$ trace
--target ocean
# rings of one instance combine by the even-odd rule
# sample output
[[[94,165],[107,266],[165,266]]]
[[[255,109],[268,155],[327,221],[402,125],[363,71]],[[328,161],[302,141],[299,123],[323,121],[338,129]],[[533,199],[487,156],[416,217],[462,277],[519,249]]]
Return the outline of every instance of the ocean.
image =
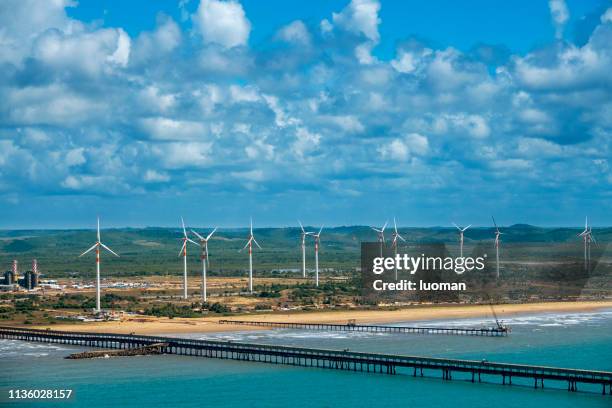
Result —
[[[601,396],[601,387],[580,387],[583,392],[573,393],[567,392],[565,383],[545,383],[546,388],[534,390],[531,380],[514,379],[514,386],[501,386],[499,377],[482,378],[488,382],[481,384],[468,382],[466,377],[454,373],[452,381],[442,381],[438,371],[426,372],[426,377],[396,376],[180,356],[152,356],[86,360],[64,360],[64,355],[84,349],[78,347],[7,340],[0,340],[0,405],[26,407],[163,407],[432,407],[556,407],[612,407],[612,395]],[[246,331],[232,333],[176,335],[182,337],[230,340],[413,355],[473,359],[612,371],[612,309],[597,312],[520,315],[504,320],[513,330],[509,337],[491,338],[459,336],[336,332],[315,332],[294,330]],[[9,401],[6,397],[8,389],[73,389],[73,397],[67,401]],[[463,319],[450,321],[426,321],[418,324],[470,326],[491,325],[490,320]]]

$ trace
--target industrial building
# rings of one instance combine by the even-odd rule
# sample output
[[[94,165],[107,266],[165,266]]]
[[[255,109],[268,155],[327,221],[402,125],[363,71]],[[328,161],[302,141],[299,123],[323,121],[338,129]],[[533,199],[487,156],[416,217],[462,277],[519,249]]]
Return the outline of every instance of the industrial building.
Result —
[[[11,270],[6,271],[3,276],[3,279],[0,279],[0,289],[5,290],[18,290],[20,287],[28,290],[32,290],[38,286],[39,276],[37,261],[35,258],[32,262],[32,269],[24,273],[22,277],[19,276],[18,261],[16,260],[13,261]]]

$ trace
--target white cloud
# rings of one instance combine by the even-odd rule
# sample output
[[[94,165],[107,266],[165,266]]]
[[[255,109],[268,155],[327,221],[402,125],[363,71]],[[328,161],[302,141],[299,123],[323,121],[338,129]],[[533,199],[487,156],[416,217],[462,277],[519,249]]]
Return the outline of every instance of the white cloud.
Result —
[[[391,66],[397,71],[401,73],[415,73],[422,64],[424,58],[432,54],[432,49],[424,48],[418,52],[414,52],[401,49],[399,50],[395,59],[390,62]]]
[[[383,159],[390,159],[400,161],[406,161],[413,155],[425,155],[429,150],[429,143],[427,137],[424,136],[417,133],[411,133],[404,137],[392,139],[389,143],[379,146],[377,150]]]
[[[260,96],[257,88],[250,86],[246,86],[230,85],[230,93],[231,97],[234,102],[256,102],[260,100]]]
[[[174,142],[154,145],[152,150],[165,167],[173,169],[205,167],[211,163],[210,157],[212,148],[212,143],[206,142]]]
[[[462,134],[466,134],[476,139],[480,139],[487,138],[490,134],[491,131],[487,121],[482,115],[472,114],[458,113],[460,114],[445,114],[435,119],[432,125],[432,130],[439,134],[445,134],[452,130],[453,131]]]
[[[321,123],[326,124],[330,124],[339,128],[344,131],[348,133],[356,133],[363,132],[365,128],[361,121],[356,116],[352,115],[319,115],[318,118]]]
[[[151,85],[141,90],[138,95],[138,101],[141,106],[144,106],[155,112],[165,112],[173,108],[176,103],[176,95],[163,93],[157,86]]]
[[[143,61],[169,53],[176,49],[181,44],[182,36],[180,28],[172,18],[165,16],[160,16],[155,30],[151,32],[145,32],[138,36],[134,46],[133,54],[136,61]]]
[[[259,139],[249,143],[244,149],[246,154],[249,159],[259,159],[263,158],[267,160],[274,160],[275,147],[271,144],[267,143],[263,140]]]
[[[68,167],[77,166],[85,163],[86,161],[84,154],[85,149],[81,147],[82,148],[77,148],[69,150],[66,154],[64,162]]]
[[[203,124],[199,122],[178,120],[162,117],[157,117],[153,118],[140,119],[140,127],[150,138],[158,140],[187,140],[202,139],[207,135],[207,131]]]
[[[65,12],[65,8],[76,4],[70,0],[39,1],[35,0],[5,0],[0,2],[0,50],[0,62],[8,62],[18,65],[30,51],[32,42],[39,34],[53,28],[68,33],[81,29],[82,24],[68,18]]]
[[[276,96],[266,95],[262,95],[267,104],[270,109],[274,112],[275,116],[275,122],[277,126],[282,127],[286,127],[292,125],[300,124],[300,120],[292,117],[285,113],[284,109],[280,105],[279,100]]]
[[[380,21],[378,14],[380,7],[380,3],[376,0],[351,0],[350,4],[343,9],[340,13],[333,13],[332,20],[334,24],[356,34],[363,34],[369,39],[374,42],[378,42],[380,38],[378,28]]]
[[[281,28],[276,34],[276,38],[285,42],[298,45],[302,45],[309,46],[311,42],[311,37],[309,32],[305,24],[301,20],[297,20]]]
[[[565,25],[569,18],[569,12],[565,0],[549,0],[549,7],[555,28],[556,34],[556,39],[561,39],[563,35],[563,30]]]
[[[321,135],[317,133],[314,133],[303,127],[299,127],[296,131],[296,138],[292,145],[291,149],[295,156],[303,160],[308,154],[318,150],[320,143]]]
[[[82,32],[71,35],[67,35],[57,30],[51,30],[38,37],[33,46],[33,56],[49,67],[67,71],[75,71],[89,75],[96,76],[113,67],[125,67],[128,63],[130,51],[130,37],[121,29],[103,29],[91,32]]]
[[[244,10],[241,4],[235,1],[201,0],[197,11],[193,18],[200,31],[205,42],[210,43],[216,43],[229,48],[242,45],[246,45],[250,34],[251,25],[245,14]]]
[[[41,125],[54,124],[64,126],[85,122],[93,119],[102,120],[107,107],[103,101],[97,101],[92,98],[87,98],[73,91],[67,86],[61,83],[46,86],[9,89],[5,95],[8,106],[8,114],[10,121],[16,124]]]
[[[155,171],[157,170],[148,169],[145,173],[143,177],[144,180],[149,183],[162,183],[166,182],[170,180],[170,177],[167,173],[163,172]]]

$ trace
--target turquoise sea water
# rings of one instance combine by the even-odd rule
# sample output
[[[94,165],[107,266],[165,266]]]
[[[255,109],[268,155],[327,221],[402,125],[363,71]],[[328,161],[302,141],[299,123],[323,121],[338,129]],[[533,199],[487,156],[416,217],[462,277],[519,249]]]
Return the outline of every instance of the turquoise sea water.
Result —
[[[63,356],[82,349],[74,347],[0,340],[0,391],[4,394],[11,388],[69,388],[74,390],[74,398],[67,402],[8,402],[4,396],[0,401],[1,406],[136,407],[484,407],[612,407],[612,396],[602,396],[600,387],[590,388],[590,392],[568,393],[564,383],[546,383],[546,389],[534,390],[531,381],[514,380],[514,386],[501,386],[498,378],[487,378],[488,384],[473,384],[457,373],[451,381],[441,381],[439,372],[431,371],[423,378],[401,375],[394,376],[178,356],[156,356],[85,360],[64,360]],[[390,353],[451,357],[593,369],[612,370],[612,310],[588,313],[526,315],[507,319],[514,331],[508,338],[483,338],[456,336],[321,332],[286,330],[181,336],[197,338],[216,338],[246,341]],[[491,323],[475,319],[427,322],[427,324],[476,326]]]

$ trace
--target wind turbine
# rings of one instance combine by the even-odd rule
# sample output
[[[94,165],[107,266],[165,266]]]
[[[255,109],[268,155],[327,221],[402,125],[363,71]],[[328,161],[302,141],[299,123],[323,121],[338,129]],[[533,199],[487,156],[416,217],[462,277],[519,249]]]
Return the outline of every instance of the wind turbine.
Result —
[[[187,235],[187,234],[183,218],[181,216],[181,221],[183,233],[183,238],[180,238],[183,242],[181,249],[179,253],[179,257],[182,256],[184,265],[184,274],[183,278],[184,289],[183,298],[186,299],[188,298],[188,292],[187,269],[187,243],[189,242],[195,245],[199,245],[195,241],[191,240]]]
[[[388,221],[386,221],[384,225],[381,229],[376,229],[378,228],[371,227],[377,234],[378,240],[380,247],[380,255],[382,258],[383,254],[383,246],[385,242],[385,240],[384,231],[388,223]]]
[[[403,243],[407,241],[398,233],[395,216],[393,220],[394,224],[394,231],[392,235],[392,247],[394,250],[395,259],[396,257],[397,259],[398,240],[399,239],[403,241]],[[398,278],[397,269],[397,264],[395,267],[395,276],[396,282]]]
[[[592,234],[592,227],[588,227],[588,216],[585,219],[585,228],[583,232],[577,235],[578,237],[582,237],[584,242],[584,254],[585,270],[587,270],[589,264],[590,266],[590,261],[591,243],[594,242],[596,243],[595,239]]]
[[[306,236],[314,234],[311,232],[306,232],[301,222],[298,220],[301,230],[301,237],[302,259],[302,265],[303,277],[306,278],[306,263],[305,256],[306,240]]]
[[[109,252],[117,257],[120,257],[107,246],[101,242],[100,231],[100,222],[98,216],[97,223],[97,239],[95,244],[86,251],[80,255],[80,257],[95,249],[96,255],[96,305],[95,312],[100,312],[101,308],[100,301],[100,248],[103,248]]]
[[[499,280],[500,274],[499,253],[500,239],[500,235],[504,234],[502,233],[501,233],[495,221],[493,215],[492,218],[494,225],[496,229],[495,234],[495,239],[496,259],[496,267],[497,277]]]
[[[323,227],[322,225],[318,233],[310,233],[311,236],[313,236],[315,244],[315,284],[318,288],[319,284],[319,268],[318,255],[320,243],[320,235],[322,231]]]
[[[463,228],[459,226],[453,222],[453,225],[459,230],[460,250],[460,257],[463,258],[463,251],[464,237],[464,233],[467,229],[471,227],[471,224],[466,227]]]
[[[218,227],[215,227],[211,233],[205,238],[195,231],[191,230],[198,238],[200,242],[201,251],[202,269],[202,298],[205,303],[207,300],[207,266],[209,266],[208,245],[208,241],[216,231]]]
[[[250,232],[247,243],[245,245],[240,251],[241,251],[248,247],[249,249],[249,292],[253,294],[253,274],[252,251],[252,247],[253,241],[261,250],[261,247],[255,239],[253,232],[253,228],[252,217],[250,223]]]

